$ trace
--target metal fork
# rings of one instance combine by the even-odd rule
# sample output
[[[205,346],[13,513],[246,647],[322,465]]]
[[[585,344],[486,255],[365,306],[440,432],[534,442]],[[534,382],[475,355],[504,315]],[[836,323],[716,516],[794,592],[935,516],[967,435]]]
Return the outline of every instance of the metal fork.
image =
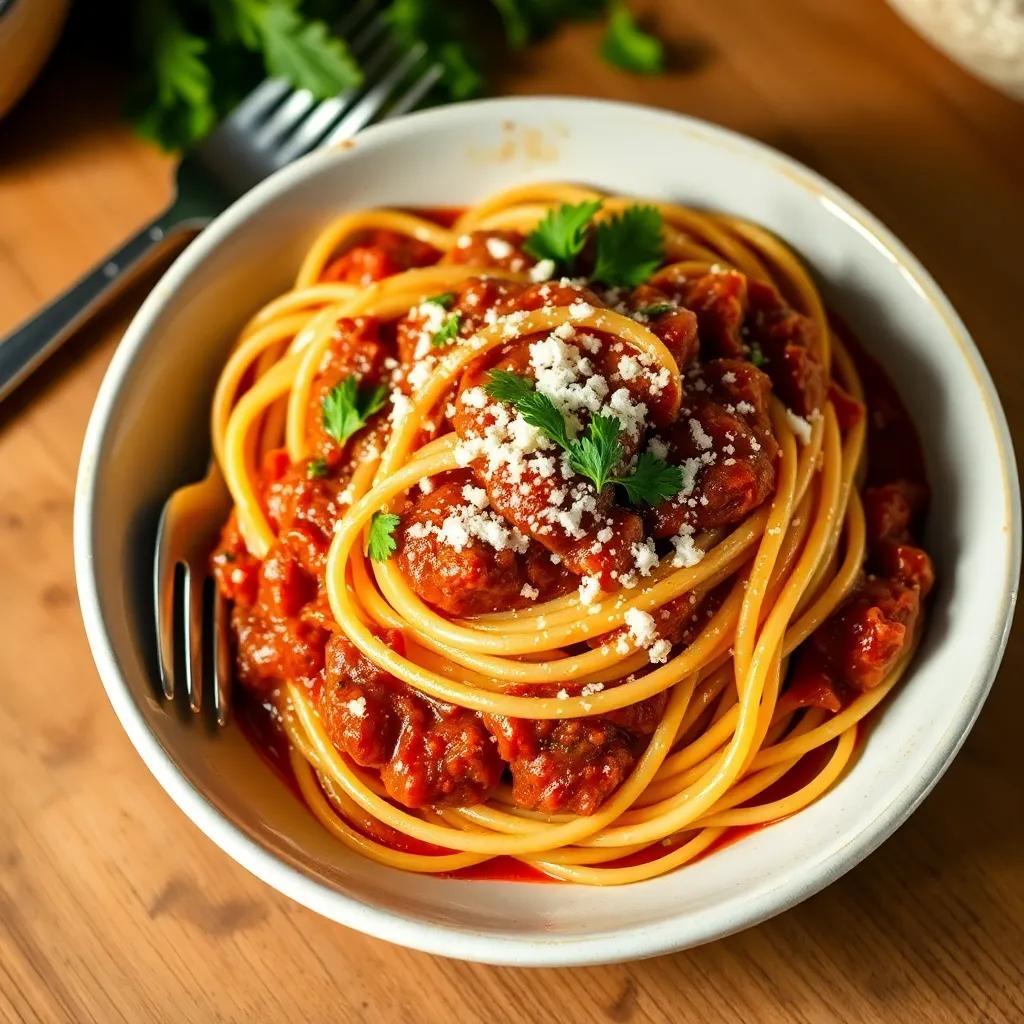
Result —
[[[376,10],[378,0],[360,0],[337,27],[366,71],[364,84],[318,104],[307,90],[294,90],[283,79],[269,79],[260,84],[227,116],[202,145],[182,159],[177,171],[172,205],[48,305],[0,341],[0,401],[15,389],[127,282],[175,244],[196,233],[236,198],[274,171],[315,148],[348,139],[369,122],[403,114],[418,105],[441,75],[440,67],[427,61],[424,45],[403,50],[390,31],[385,17]]]
[[[374,0],[363,0],[350,15],[351,24],[341,30],[352,38],[353,53],[362,59],[366,80],[363,86],[317,104],[308,92],[295,92],[279,80],[267,80],[255,89],[224,122],[195,155],[184,160],[178,173],[178,196],[170,210],[111,259],[112,273],[99,275],[112,278],[133,267],[139,256],[132,247],[147,250],[173,229],[202,227],[233,197],[281,166],[312,149],[349,138],[370,121],[395,117],[417,106],[441,75],[440,67],[427,61],[423,45],[404,51],[389,34],[385,20],[374,12]],[[177,489],[163,507],[157,534],[154,573],[154,597],[158,653],[163,694],[169,702],[179,690],[177,661],[183,668],[185,688],[192,711],[199,713],[204,708],[204,680],[209,680],[215,722],[223,726],[228,718],[230,698],[230,664],[226,604],[212,585],[208,562],[229,507],[228,491],[214,462],[203,481]],[[0,394],[2,398],[4,354],[10,341],[0,346]],[[37,364],[58,345],[58,340],[35,359]],[[211,641],[204,623],[213,626]]]

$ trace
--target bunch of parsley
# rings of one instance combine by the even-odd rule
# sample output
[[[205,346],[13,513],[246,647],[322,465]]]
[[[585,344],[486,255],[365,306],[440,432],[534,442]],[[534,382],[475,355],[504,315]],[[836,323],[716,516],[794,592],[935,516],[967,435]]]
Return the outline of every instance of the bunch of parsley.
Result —
[[[139,0],[134,6],[133,38],[137,78],[127,109],[140,132],[167,150],[184,149],[200,141],[226,112],[265,76],[280,76],[322,100],[361,83],[364,75],[347,42],[331,28],[352,8],[354,0]],[[422,43],[444,71],[433,101],[460,100],[478,95],[486,89],[479,41],[498,27],[508,50],[521,50],[568,20],[608,15],[601,51],[608,61],[634,73],[653,74],[663,69],[663,51],[660,42],[640,29],[623,0],[490,0],[489,5],[469,0],[382,0],[381,7],[395,34],[404,44]]]

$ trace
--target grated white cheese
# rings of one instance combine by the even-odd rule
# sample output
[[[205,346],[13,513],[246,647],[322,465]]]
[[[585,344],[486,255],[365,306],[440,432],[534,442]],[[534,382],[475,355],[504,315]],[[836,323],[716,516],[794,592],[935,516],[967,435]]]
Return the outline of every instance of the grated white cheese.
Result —
[[[703,559],[705,552],[696,545],[693,539],[694,528],[688,524],[684,524],[677,535],[671,538],[671,542],[674,548],[674,554],[672,562],[673,567],[691,567],[697,564]]]
[[[550,279],[555,271],[555,264],[553,260],[549,259],[543,259],[537,263],[529,270],[528,275],[531,282],[539,283]]]
[[[812,428],[810,422],[806,419],[798,415],[790,409],[786,408],[785,413],[787,423],[794,434],[802,443],[806,445],[810,442],[812,434]]]
[[[649,437],[647,445],[647,451],[656,457],[665,460],[669,453],[669,447],[663,440],[657,437]]]
[[[486,247],[489,254],[493,259],[498,260],[506,259],[512,255],[514,248],[511,243],[503,239],[495,237],[488,237],[485,242]]]
[[[651,572],[659,565],[659,560],[653,539],[648,538],[641,542],[634,543],[630,550],[637,570],[642,577],[650,576]]]
[[[649,659],[652,664],[659,664],[667,662],[671,649],[671,643],[665,639],[659,639],[652,644],[648,651]]]
[[[712,438],[707,434],[699,420],[695,418],[690,418],[688,422],[691,435],[698,448],[704,451],[710,450],[713,445]]]
[[[585,606],[590,606],[594,604],[601,592],[600,581],[598,577],[589,575],[582,577],[579,587],[579,602]]]
[[[536,600],[539,596],[539,590],[529,584],[524,584],[519,595],[528,600]]]
[[[624,622],[632,638],[637,646],[647,648],[657,637],[655,619],[648,613],[635,608],[627,609],[624,618]]]
[[[358,718],[364,718],[366,711],[366,700],[364,695],[347,702],[346,707],[349,713]]]

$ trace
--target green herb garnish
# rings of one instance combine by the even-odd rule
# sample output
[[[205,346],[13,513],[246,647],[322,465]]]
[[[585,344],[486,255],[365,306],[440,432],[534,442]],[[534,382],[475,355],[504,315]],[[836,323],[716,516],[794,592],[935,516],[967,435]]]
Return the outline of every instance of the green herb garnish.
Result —
[[[524,251],[538,261],[548,259],[565,268],[570,268],[586,243],[588,225],[602,205],[601,200],[586,200],[578,204],[564,204],[549,211],[528,236],[523,245]]]
[[[509,371],[491,370],[485,390],[489,395],[497,400],[513,405],[526,422],[538,429],[567,452],[571,442],[567,433],[564,418],[549,398],[536,390],[531,380]]]
[[[117,4],[96,12],[100,28],[120,29],[133,46],[118,47],[116,56],[130,55],[136,76],[126,107],[139,132],[169,150],[195,146],[263,77],[283,77],[294,89],[307,89],[320,101],[360,85],[364,75],[348,43],[331,28],[353,12],[353,0],[147,0],[125,6],[131,20],[125,27]],[[485,92],[487,66],[502,67],[510,51],[518,51],[543,38],[568,21],[609,15],[601,50],[606,59],[628,70],[649,73],[661,64],[659,43],[637,28],[622,0],[491,0],[490,4],[461,0],[380,0],[374,9],[401,50],[422,50],[424,64],[438,69],[436,82],[429,94],[432,102],[468,99]]]
[[[636,313],[649,317],[654,317],[662,315],[666,313],[675,311],[679,308],[674,304],[670,302],[656,302],[637,309]]]
[[[445,320],[440,329],[433,334],[431,338],[431,346],[437,348],[442,347],[450,343],[456,339],[461,325],[462,319],[461,314],[456,312],[449,315]]]
[[[306,468],[306,475],[308,479],[316,479],[324,477],[327,472],[327,464],[325,460],[321,458],[317,458],[309,461]]]
[[[388,391],[386,385],[380,384],[368,389],[359,387],[359,383],[355,375],[350,375],[331,389],[321,402],[324,431],[340,444],[365,425],[369,418],[383,407],[387,399]]]
[[[602,56],[610,63],[635,74],[650,75],[661,73],[664,68],[664,48],[659,40],[640,28],[626,4],[620,0],[615,0],[611,5],[608,24],[601,45]]]
[[[760,346],[755,343],[750,346],[749,360],[754,366],[759,368],[764,366],[767,361]]]
[[[490,372],[485,390],[493,398],[513,405],[526,422],[538,429],[567,453],[572,470],[590,480],[599,492],[609,484],[622,486],[632,502],[654,504],[678,494],[682,489],[683,475],[682,470],[647,452],[640,456],[632,473],[625,476],[614,476],[613,471],[622,460],[624,452],[620,443],[621,423],[615,416],[594,415],[584,433],[575,439],[570,437],[562,414],[548,397],[537,391],[532,380],[509,371],[495,370]]]
[[[393,535],[400,521],[399,515],[378,511],[373,514],[370,523],[367,551],[370,558],[375,561],[385,561],[393,555],[397,547],[397,542]]]
[[[449,310],[455,301],[456,296],[454,292],[445,292],[424,299],[425,303],[440,305],[444,310]]]
[[[621,287],[633,287],[645,282],[661,264],[664,258],[664,247],[662,237],[662,215],[656,207],[648,205],[633,205],[598,225],[596,229],[596,257],[593,278],[606,284]]]

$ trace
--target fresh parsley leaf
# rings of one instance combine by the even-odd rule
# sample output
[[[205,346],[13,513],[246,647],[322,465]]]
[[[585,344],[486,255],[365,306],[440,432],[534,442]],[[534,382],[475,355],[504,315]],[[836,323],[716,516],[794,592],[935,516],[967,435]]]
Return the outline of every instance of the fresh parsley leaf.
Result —
[[[520,50],[532,41],[548,34],[563,20],[589,18],[602,13],[608,0],[491,0],[501,16],[509,46],[514,50]]]
[[[621,287],[634,287],[646,281],[662,263],[664,256],[661,213],[656,207],[648,205],[633,205],[596,226],[596,259],[593,278],[606,284]]]
[[[638,308],[637,313],[650,317],[655,317],[679,309],[676,305],[670,302],[657,302]]]
[[[636,74],[649,75],[660,74],[664,69],[664,48],[659,40],[639,27],[627,5],[623,0],[615,0],[611,5],[608,23],[601,47],[602,56],[610,63],[622,69]]]
[[[671,465],[650,452],[644,452],[639,457],[632,473],[626,477],[616,478],[612,481],[625,490],[631,502],[635,504],[644,503],[654,505],[677,495],[683,489],[684,477],[680,467]]]
[[[429,297],[423,301],[427,303],[439,305],[446,310],[450,309],[454,302],[456,297],[454,292],[445,292]]]
[[[524,251],[538,261],[549,259],[564,267],[570,267],[585,245],[588,225],[602,205],[600,200],[586,200],[578,204],[564,204],[548,213],[526,239],[523,245]]]
[[[332,34],[324,22],[307,20],[298,10],[296,0],[218,0],[219,4],[228,4],[233,7],[240,40],[248,48],[262,51],[268,74],[288,79],[295,87],[306,89],[317,99],[326,99],[361,83],[362,75],[343,39]]]
[[[433,334],[431,338],[431,346],[437,348],[442,347],[457,339],[462,319],[461,314],[456,312],[449,315],[445,320],[440,329]]]
[[[360,389],[356,375],[350,375],[332,388],[322,401],[322,417],[324,430],[340,444],[365,425],[368,419],[383,407],[387,399],[388,389],[383,383],[369,389]]]
[[[309,461],[306,467],[306,475],[308,479],[316,479],[324,477],[327,472],[327,464],[325,460],[321,458],[317,458]]]
[[[398,42],[406,49],[420,44],[427,47],[426,61],[440,65],[441,75],[438,91],[441,97],[457,101],[471,98],[483,92],[484,81],[480,68],[481,62],[476,49],[471,42],[461,12],[448,0],[391,0],[384,13]]]
[[[125,109],[140,134],[167,150],[186,148],[199,140],[212,129],[218,117],[213,98],[213,77],[206,61],[208,46],[203,38],[190,32],[168,2],[153,0],[137,8],[137,41],[142,77],[130,95]]]
[[[385,561],[393,555],[397,547],[397,542],[393,535],[400,521],[399,515],[378,511],[373,514],[370,523],[367,551],[370,558],[375,561]]]
[[[563,416],[550,399],[536,390],[531,380],[510,371],[491,370],[485,390],[493,398],[513,405],[527,423],[540,430],[564,450],[568,450],[570,443]]]
[[[583,436],[572,441],[568,449],[570,467],[576,472],[590,479],[599,493],[612,478],[612,470],[622,460],[623,450],[619,442],[621,423],[615,416],[593,415]]]
[[[750,346],[749,360],[754,366],[759,368],[764,366],[767,361],[760,346],[755,343]]]

